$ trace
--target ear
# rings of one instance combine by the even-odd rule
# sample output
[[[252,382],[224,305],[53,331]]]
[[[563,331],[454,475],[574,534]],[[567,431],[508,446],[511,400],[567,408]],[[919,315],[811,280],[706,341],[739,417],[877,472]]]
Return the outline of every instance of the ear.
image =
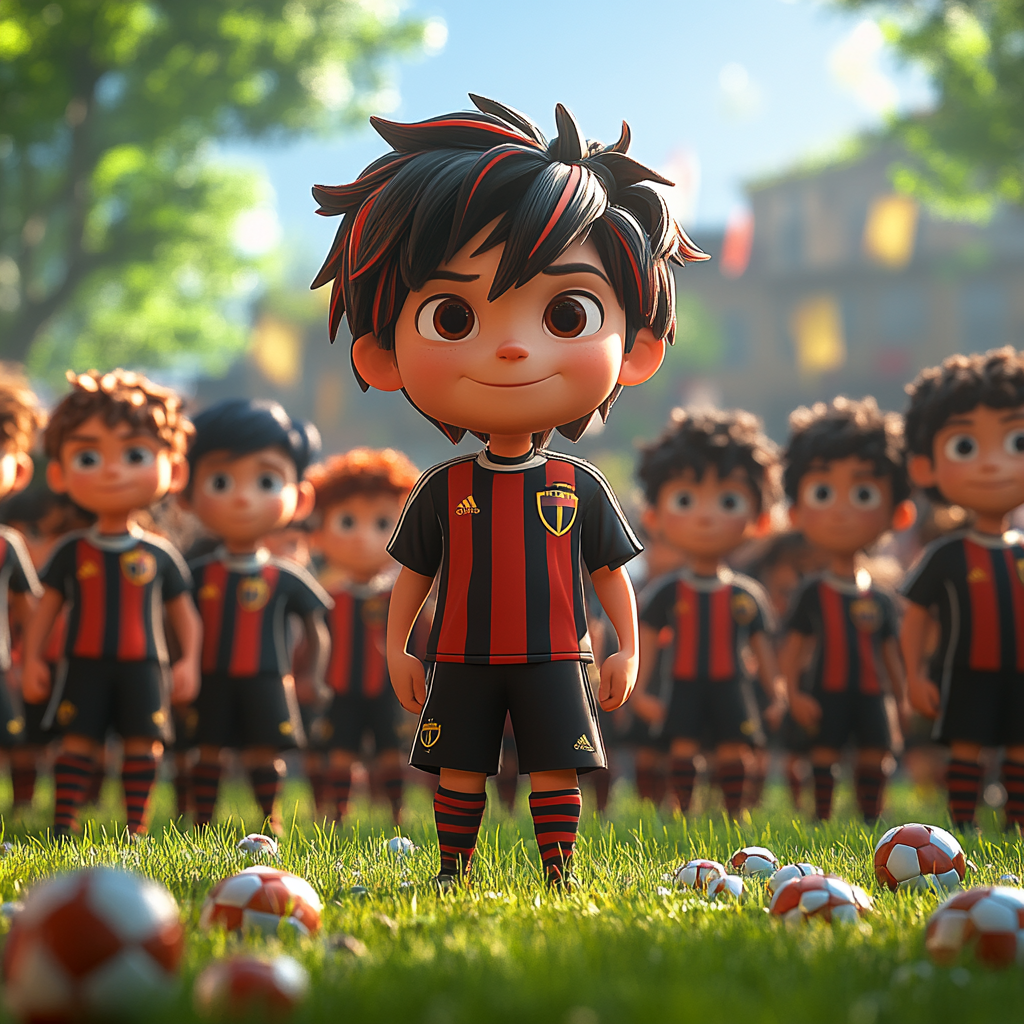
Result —
[[[912,455],[907,464],[908,474],[913,484],[920,488],[930,488],[937,486],[937,476],[932,458],[926,455]]]
[[[168,494],[179,494],[184,490],[187,485],[189,477],[189,465],[186,459],[180,454],[176,453],[171,456],[171,481],[168,490]]]
[[[312,484],[308,481],[304,480],[297,483],[297,502],[295,512],[292,518],[291,522],[299,522],[306,519],[313,511],[315,504],[315,491]]]
[[[46,481],[51,491],[60,494],[67,493],[68,489],[62,465],[59,459],[53,459],[47,464],[46,473]]]
[[[893,513],[892,522],[892,528],[894,531],[901,532],[910,528],[916,522],[917,516],[917,509],[915,504],[911,500],[906,500],[897,505]]]
[[[624,386],[632,386],[641,384],[651,378],[661,365],[665,357],[666,345],[665,339],[658,339],[648,327],[638,332],[631,350],[623,355],[623,359],[617,382]]]
[[[365,334],[353,342],[352,361],[361,377],[374,388],[384,391],[396,391],[401,389],[403,385],[394,350],[386,350],[381,348],[375,335]]]
[[[28,486],[32,479],[34,471],[34,464],[29,453],[21,452],[16,455],[17,464],[17,468],[12,488],[10,493],[17,493],[23,490]]]

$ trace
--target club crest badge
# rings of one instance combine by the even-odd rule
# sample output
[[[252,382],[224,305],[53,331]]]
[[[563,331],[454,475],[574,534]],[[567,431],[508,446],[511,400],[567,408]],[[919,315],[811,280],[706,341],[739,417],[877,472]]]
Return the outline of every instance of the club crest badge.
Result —
[[[361,614],[364,624],[368,626],[381,626],[386,622],[388,606],[388,595],[370,597],[363,603]]]
[[[877,602],[871,598],[861,598],[852,602],[850,606],[850,616],[856,628],[862,632],[871,633],[875,632],[880,628],[882,620],[881,610]]]
[[[244,577],[238,584],[237,595],[239,605],[245,612],[253,612],[258,611],[266,605],[270,595],[270,589],[266,581],[260,576]]]
[[[732,596],[730,604],[732,616],[735,622],[743,627],[749,625],[755,618],[758,610],[756,602],[752,596],[740,590]]]
[[[558,483],[548,489],[537,492],[537,509],[544,527],[555,536],[562,536],[571,529],[575,521],[578,504],[578,499],[573,485],[568,483]]]
[[[420,733],[420,741],[423,746],[428,749],[434,746],[439,740],[441,733],[441,725],[432,720],[426,722],[421,726]]]
[[[143,586],[151,582],[155,577],[157,569],[156,557],[148,551],[138,548],[122,554],[119,560],[123,575],[131,583],[138,586]]]
[[[1018,577],[1021,583],[1024,584],[1024,559],[1016,559],[1016,568]]]

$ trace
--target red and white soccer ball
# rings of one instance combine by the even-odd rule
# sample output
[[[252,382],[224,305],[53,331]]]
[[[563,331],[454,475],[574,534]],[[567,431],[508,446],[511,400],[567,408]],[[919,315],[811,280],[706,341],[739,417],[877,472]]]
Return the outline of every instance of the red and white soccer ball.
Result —
[[[773,852],[765,848],[756,846],[742,848],[734,853],[728,862],[728,867],[738,874],[749,877],[770,878],[778,869],[779,863]]]
[[[320,929],[323,903],[308,882],[286,871],[263,865],[255,865],[217,883],[207,896],[200,915],[200,926],[207,929],[218,925],[230,931],[257,931],[269,935],[277,933],[279,926],[283,923],[303,935],[311,935]]]
[[[711,881],[726,876],[726,870],[722,864],[713,860],[701,859],[693,859],[676,869],[673,878],[676,885],[681,888],[689,888],[699,891],[705,891]]]
[[[863,889],[836,876],[828,875],[809,875],[792,879],[776,889],[769,908],[771,914],[792,923],[814,919],[832,922],[853,923],[873,908],[871,897]]]
[[[3,966],[7,1005],[16,1018],[26,1021],[68,1022],[86,1019],[114,1020],[144,1017],[145,1009],[174,991],[184,943],[184,933],[175,899],[161,884],[137,875],[107,867],[97,867],[55,877],[31,890],[12,926],[5,946]]]
[[[291,957],[282,955],[269,960],[245,955],[215,962],[206,967],[195,981],[194,998],[197,1011],[202,1015],[219,1019],[224,1017],[239,1018],[255,1014],[261,1019],[288,1013],[301,1003],[309,990],[309,976],[304,967]]]
[[[802,862],[781,866],[770,878],[768,884],[770,890],[773,894],[788,881],[798,878],[825,874],[818,866]]]
[[[237,843],[237,849],[241,852],[253,856],[277,857],[278,853],[278,841],[272,837],[262,834],[254,833],[247,835]]]
[[[709,882],[707,889],[708,897],[713,901],[741,900],[745,892],[745,886],[743,880],[739,875],[726,874]]]
[[[935,826],[911,823],[889,829],[880,839],[874,850],[874,869],[877,880],[892,891],[899,889],[928,890],[950,890],[958,888],[965,875],[966,865],[964,853],[957,839],[947,831]]]
[[[947,964],[955,960],[963,949],[973,946],[976,959],[987,966],[1001,968],[1016,963],[1024,968],[1024,890],[1005,886],[982,886],[953,894],[934,912],[927,924],[925,945],[932,958],[940,964]]]

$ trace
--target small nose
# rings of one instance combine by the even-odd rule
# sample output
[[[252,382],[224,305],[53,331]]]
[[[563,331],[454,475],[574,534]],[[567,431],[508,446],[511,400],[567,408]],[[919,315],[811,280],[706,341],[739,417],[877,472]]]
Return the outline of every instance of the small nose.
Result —
[[[511,362],[520,361],[528,357],[529,351],[524,345],[512,339],[503,342],[497,349],[496,354],[499,359]]]

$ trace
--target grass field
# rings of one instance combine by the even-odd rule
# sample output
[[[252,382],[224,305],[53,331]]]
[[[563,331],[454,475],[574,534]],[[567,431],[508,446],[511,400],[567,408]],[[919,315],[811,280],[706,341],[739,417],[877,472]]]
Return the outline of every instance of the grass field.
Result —
[[[191,981],[210,959],[240,945],[285,948],[305,964],[313,977],[312,994],[295,1021],[597,1024],[601,1022],[846,1022],[850,1024],[1014,1021],[1024,1017],[1024,970],[987,971],[968,959],[950,969],[933,968],[923,949],[924,922],[937,903],[935,896],[881,892],[871,876],[871,850],[885,823],[870,831],[852,818],[850,797],[842,790],[835,820],[823,828],[795,817],[781,789],[770,789],[764,808],[737,825],[719,816],[671,819],[638,804],[626,787],[616,790],[607,822],[585,806],[575,868],[580,885],[570,896],[548,894],[540,883],[539,860],[525,803],[515,818],[506,816],[491,797],[469,889],[438,898],[429,884],[436,870],[435,841],[427,793],[412,789],[406,832],[421,849],[400,863],[382,851],[393,830],[385,813],[359,806],[350,826],[325,832],[310,823],[305,788],[295,782],[285,790],[288,830],[281,846],[281,864],[308,879],[325,899],[324,936],[313,940],[235,940],[195,928],[204,895],[213,882],[249,863],[233,847],[244,833],[258,827],[255,806],[243,789],[228,791],[234,817],[201,838],[166,827],[170,788],[161,787],[152,837],[130,845],[115,837],[113,790],[81,843],[52,846],[38,839],[44,815],[5,830],[14,848],[0,863],[0,898],[14,901],[37,879],[55,871],[98,863],[121,865],[159,879],[175,893],[189,926],[183,988],[176,1004],[153,1008],[149,1021],[192,1021]],[[869,925],[788,928],[768,917],[766,889],[754,881],[742,906],[721,906],[672,888],[665,875],[691,856],[727,859],[739,845],[768,845],[782,861],[807,860],[863,886],[876,897]],[[1008,872],[1024,876],[1024,842],[998,833],[990,817],[983,836],[965,841],[966,854],[977,866],[967,881],[980,885]],[[942,805],[894,786],[884,822],[945,821]],[[330,938],[346,933],[366,944],[362,955],[331,947]],[[369,895],[352,894],[352,886],[364,886]]]

